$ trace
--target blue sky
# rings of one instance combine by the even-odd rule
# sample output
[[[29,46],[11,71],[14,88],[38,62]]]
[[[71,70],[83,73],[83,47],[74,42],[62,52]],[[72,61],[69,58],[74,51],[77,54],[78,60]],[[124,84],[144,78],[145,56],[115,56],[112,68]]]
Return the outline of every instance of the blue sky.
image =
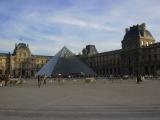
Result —
[[[140,24],[145,21],[148,31],[149,29],[157,42],[160,41],[160,0],[0,0],[0,52],[12,52],[14,48],[15,43],[23,42],[28,44],[33,54],[53,55],[60,49],[65,45],[75,53],[79,53],[87,44],[95,44],[99,52],[113,50],[121,48],[121,41],[125,33],[125,28],[133,25],[134,24]]]

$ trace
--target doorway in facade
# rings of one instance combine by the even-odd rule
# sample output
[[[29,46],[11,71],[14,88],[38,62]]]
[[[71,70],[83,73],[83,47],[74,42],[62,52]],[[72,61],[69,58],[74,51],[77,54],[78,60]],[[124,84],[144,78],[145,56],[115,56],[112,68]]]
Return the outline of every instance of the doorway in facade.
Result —
[[[132,75],[133,74],[133,70],[132,67],[129,67],[129,75]]]
[[[20,77],[25,77],[25,74],[26,72],[23,68],[22,71],[22,76]]]

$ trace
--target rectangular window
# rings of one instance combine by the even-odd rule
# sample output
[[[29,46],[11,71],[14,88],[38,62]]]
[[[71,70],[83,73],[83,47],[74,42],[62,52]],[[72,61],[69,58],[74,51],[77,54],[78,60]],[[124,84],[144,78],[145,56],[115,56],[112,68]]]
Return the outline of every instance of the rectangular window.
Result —
[[[156,62],[157,58],[157,55],[154,55],[154,59]]]
[[[149,45],[147,41],[146,43],[147,47]]]
[[[142,40],[141,43],[142,47],[144,44],[144,42]]]

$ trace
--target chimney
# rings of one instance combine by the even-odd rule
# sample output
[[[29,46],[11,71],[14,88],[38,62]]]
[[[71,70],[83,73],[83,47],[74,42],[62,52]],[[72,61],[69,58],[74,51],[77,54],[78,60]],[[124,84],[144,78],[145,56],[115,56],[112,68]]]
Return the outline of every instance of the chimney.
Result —
[[[17,47],[17,43],[15,43],[15,49]]]
[[[144,23],[141,24],[143,30],[147,29],[146,28],[146,24]]]
[[[126,34],[129,30],[129,28],[126,28],[125,30]]]

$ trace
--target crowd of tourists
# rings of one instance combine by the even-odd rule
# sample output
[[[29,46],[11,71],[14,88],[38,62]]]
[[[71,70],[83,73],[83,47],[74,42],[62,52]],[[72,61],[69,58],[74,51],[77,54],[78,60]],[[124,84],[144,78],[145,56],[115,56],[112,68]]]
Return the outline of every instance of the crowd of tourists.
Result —
[[[6,86],[12,84],[20,84],[24,82],[22,81],[21,77],[14,78],[14,79],[9,75],[0,75],[0,87]],[[38,77],[37,75],[38,85],[39,89],[41,86],[42,85],[46,85],[47,83],[47,76],[45,75],[39,75]],[[55,75],[52,81],[53,82],[57,81],[57,82],[62,84],[64,83],[64,79],[61,79],[64,77],[60,76],[56,76],[55,78]],[[144,76],[140,75],[142,74],[137,74],[136,79],[136,83],[138,84],[144,80]],[[85,79],[85,83],[96,82],[96,81],[95,77],[88,77]],[[68,78],[69,79],[70,79],[73,77],[69,75]],[[122,76],[121,78],[123,78]]]
[[[0,75],[0,87],[1,87],[13,84],[22,84],[23,82],[20,76],[15,78],[12,77],[8,74],[4,75]]]
[[[40,88],[43,81],[43,85],[46,85],[46,81],[47,77],[44,75],[39,75],[37,76],[38,82],[38,87]]]

